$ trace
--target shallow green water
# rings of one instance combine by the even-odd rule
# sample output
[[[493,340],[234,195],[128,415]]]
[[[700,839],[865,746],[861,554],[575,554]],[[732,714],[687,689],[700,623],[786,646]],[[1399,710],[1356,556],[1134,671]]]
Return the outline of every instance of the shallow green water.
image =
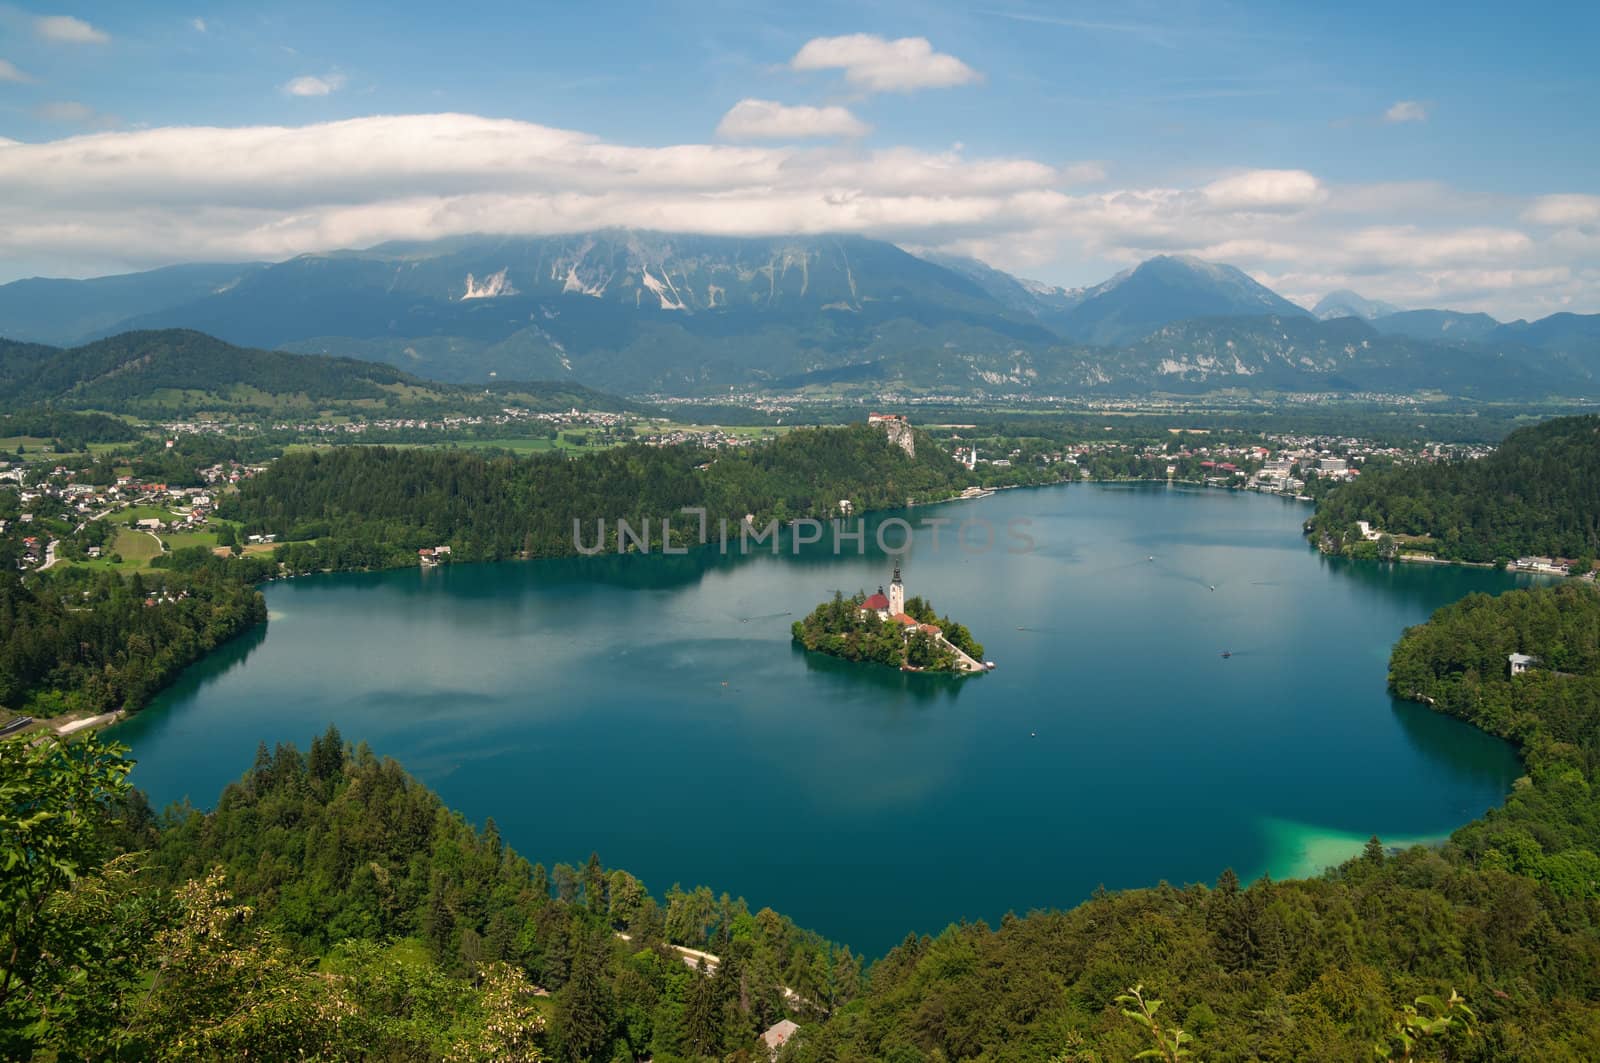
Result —
[[[949,922],[1077,903],[1095,889],[1212,879],[1230,864],[1244,876],[1305,872],[1347,854],[1372,832],[1397,842],[1438,838],[1501,800],[1520,768],[1505,744],[1385,694],[1387,651],[1402,629],[1466,593],[1514,587],[1517,577],[1477,570],[1347,563],[1317,556],[1298,534],[1308,508],[1275,498],[1215,491],[1077,484],[910,512],[905,516],[1032,520],[1033,553],[970,555],[920,533],[905,567],[908,588],[969,625],[999,669],[979,678],[918,676],[807,655],[791,646],[788,624],[834,590],[874,589],[889,578],[889,560],[813,550],[801,556],[603,558],[308,578],[269,587],[270,625],[194,667],[150,709],[116,730],[140,762],[133,776],[158,805],[187,796],[203,807],[250,765],[258,741],[306,743],[329,723],[401,762],[476,823],[491,815],[508,841],[533,860],[581,862],[592,849],[661,892],[675,881],[738,894],[871,954]]]

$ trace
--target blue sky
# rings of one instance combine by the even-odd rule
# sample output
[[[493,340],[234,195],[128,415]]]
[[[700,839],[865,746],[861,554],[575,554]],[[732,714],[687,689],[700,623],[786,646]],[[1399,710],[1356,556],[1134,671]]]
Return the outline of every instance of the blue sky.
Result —
[[[13,184],[12,219],[0,201],[0,280],[36,273],[83,275],[200,258],[267,258],[473,227],[542,232],[610,223],[737,232],[844,229],[970,254],[1052,283],[1087,284],[1152,253],[1175,250],[1233,262],[1301,301],[1340,285],[1406,305],[1456,305],[1514,317],[1600,308],[1600,80],[1591,50],[1600,33],[1597,5],[1378,5],[927,3],[386,4],[143,4],[0,5],[0,139],[0,188]],[[375,115],[456,117],[371,125]]]

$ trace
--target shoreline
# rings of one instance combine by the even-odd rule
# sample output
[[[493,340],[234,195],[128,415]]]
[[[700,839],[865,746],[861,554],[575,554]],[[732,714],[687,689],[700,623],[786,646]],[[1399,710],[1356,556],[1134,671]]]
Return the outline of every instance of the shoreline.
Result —
[[[1266,867],[1275,878],[1317,878],[1328,868],[1342,863],[1344,857],[1357,855],[1369,834],[1358,834],[1308,823],[1293,823],[1291,829],[1277,836],[1282,844],[1273,846],[1268,850]],[[1481,814],[1463,820],[1436,834],[1401,835],[1395,834],[1384,838],[1386,848],[1402,845],[1421,844],[1438,846],[1446,842],[1457,831],[1482,818]],[[1295,852],[1288,852],[1289,834],[1296,834],[1300,848]],[[1063,897],[1059,910],[1071,909],[1078,901]],[[1151,881],[1119,887],[1127,889],[1151,888]],[[336,575],[357,571],[376,572],[386,570],[369,569],[332,571],[327,574]],[[1228,863],[1226,857],[1219,854],[1213,863],[1219,869]],[[955,689],[936,682],[927,685],[929,689]],[[1500,796],[1494,807],[1502,807],[1510,791]],[[962,677],[959,673],[936,672],[930,674]],[[1521,759],[1520,747],[1507,742]],[[572,560],[558,557],[547,560]],[[1106,481],[1113,483],[1126,483],[1130,481]],[[205,656],[192,663],[204,662]],[[1051,484],[1026,486],[1059,486]],[[1288,535],[1287,524],[1282,533]],[[1143,481],[1161,483],[1165,481]]]

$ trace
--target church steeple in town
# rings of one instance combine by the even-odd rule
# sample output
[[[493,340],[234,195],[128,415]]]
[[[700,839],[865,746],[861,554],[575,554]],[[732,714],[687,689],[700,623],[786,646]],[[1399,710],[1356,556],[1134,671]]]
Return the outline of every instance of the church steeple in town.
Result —
[[[891,616],[904,612],[905,602],[905,590],[898,561],[896,561],[891,582],[889,588],[889,612]]]

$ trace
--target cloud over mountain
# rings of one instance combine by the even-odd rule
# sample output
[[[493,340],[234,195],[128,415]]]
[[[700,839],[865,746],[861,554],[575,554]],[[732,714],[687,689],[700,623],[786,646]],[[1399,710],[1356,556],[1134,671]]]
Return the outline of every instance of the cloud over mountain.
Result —
[[[1144,183],[1104,188],[1105,167],[1057,166],[1037,159],[864,145],[851,139],[832,146],[691,143],[639,146],[525,121],[447,113],[380,116],[294,126],[158,127],[0,145],[0,261],[58,263],[57,272],[99,272],[179,261],[275,258],[403,238],[423,239],[471,232],[554,233],[620,226],[729,235],[850,232],[982,257],[1001,267],[1048,275],[1050,263],[1095,261],[1118,268],[1164,252],[1231,261],[1309,307],[1328,291],[1345,287],[1407,306],[1451,305],[1514,317],[1589,308],[1600,280],[1597,197],[1567,194],[1522,200],[1473,196],[1450,189],[1330,184],[1305,169],[1244,169],[1198,174],[1189,183]],[[830,107],[798,108],[747,100],[726,116],[797,142],[809,130],[849,128]]]

